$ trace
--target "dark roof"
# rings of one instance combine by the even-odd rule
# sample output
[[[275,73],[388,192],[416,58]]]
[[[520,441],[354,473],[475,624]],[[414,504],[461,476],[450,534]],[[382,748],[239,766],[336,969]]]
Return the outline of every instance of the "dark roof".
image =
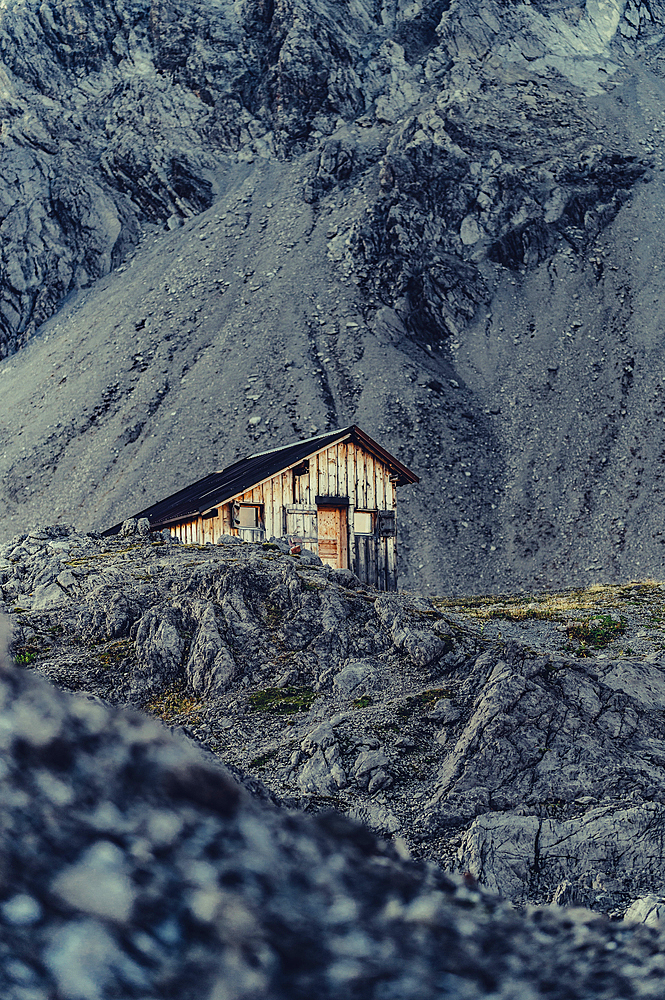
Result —
[[[222,470],[213,473],[132,516],[136,518],[147,517],[152,528],[160,528],[198,517],[202,513],[225,502],[333,444],[347,438],[352,440],[385,462],[397,477],[397,485],[419,482],[419,478],[355,425],[311,438],[245,458]],[[121,527],[122,521],[102,533],[106,536],[117,534]]]

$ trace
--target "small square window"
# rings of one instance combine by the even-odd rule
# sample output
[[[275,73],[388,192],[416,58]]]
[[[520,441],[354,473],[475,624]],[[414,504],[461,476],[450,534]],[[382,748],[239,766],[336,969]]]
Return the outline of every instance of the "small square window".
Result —
[[[255,528],[259,526],[258,513],[258,508],[250,506],[242,506],[239,508],[238,523],[240,527]]]
[[[354,513],[354,533],[370,535],[374,533],[374,516],[372,511],[360,511],[356,510]]]

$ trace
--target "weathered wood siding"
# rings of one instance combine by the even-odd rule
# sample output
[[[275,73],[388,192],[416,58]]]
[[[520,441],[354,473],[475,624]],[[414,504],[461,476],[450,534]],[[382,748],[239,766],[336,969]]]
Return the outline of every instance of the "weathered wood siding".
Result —
[[[319,506],[336,506],[335,497],[345,513],[338,518],[344,537],[330,559],[349,566],[361,580],[382,590],[395,590],[397,585],[396,537],[379,537],[378,532],[356,535],[354,529],[355,510],[370,511],[375,516],[377,511],[396,510],[396,493],[388,465],[351,441],[343,441],[311,455],[308,460],[308,469],[300,475],[289,469],[220,505],[215,514],[174,526],[171,530],[184,544],[215,542],[221,534],[239,535],[247,540],[256,541],[273,536],[296,535],[305,547],[327,558],[326,553],[334,551],[328,543],[319,553],[316,497],[327,498]],[[232,524],[232,507],[234,503],[260,505],[264,523],[257,529],[237,527]],[[341,502],[348,498],[348,506]]]

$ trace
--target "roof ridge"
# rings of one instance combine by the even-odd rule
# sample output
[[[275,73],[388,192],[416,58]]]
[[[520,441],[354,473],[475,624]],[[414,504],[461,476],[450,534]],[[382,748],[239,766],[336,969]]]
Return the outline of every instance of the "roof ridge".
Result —
[[[276,453],[280,451],[285,450],[300,444],[307,444],[325,438],[333,436],[339,436],[350,431],[354,425],[347,425],[349,426],[334,431],[330,431],[305,439],[301,439],[282,446],[246,456],[245,461],[251,459],[265,456]],[[237,461],[243,461],[242,459]]]

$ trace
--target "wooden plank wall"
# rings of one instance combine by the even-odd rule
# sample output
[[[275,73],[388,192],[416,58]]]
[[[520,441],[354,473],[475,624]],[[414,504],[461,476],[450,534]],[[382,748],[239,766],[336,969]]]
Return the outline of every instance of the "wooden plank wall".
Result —
[[[293,502],[297,504],[314,504],[316,495],[339,496],[348,496],[350,506],[362,509],[394,509],[394,499],[392,485],[389,480],[390,471],[386,465],[351,442],[343,442],[310,457],[308,474],[294,477]]]

